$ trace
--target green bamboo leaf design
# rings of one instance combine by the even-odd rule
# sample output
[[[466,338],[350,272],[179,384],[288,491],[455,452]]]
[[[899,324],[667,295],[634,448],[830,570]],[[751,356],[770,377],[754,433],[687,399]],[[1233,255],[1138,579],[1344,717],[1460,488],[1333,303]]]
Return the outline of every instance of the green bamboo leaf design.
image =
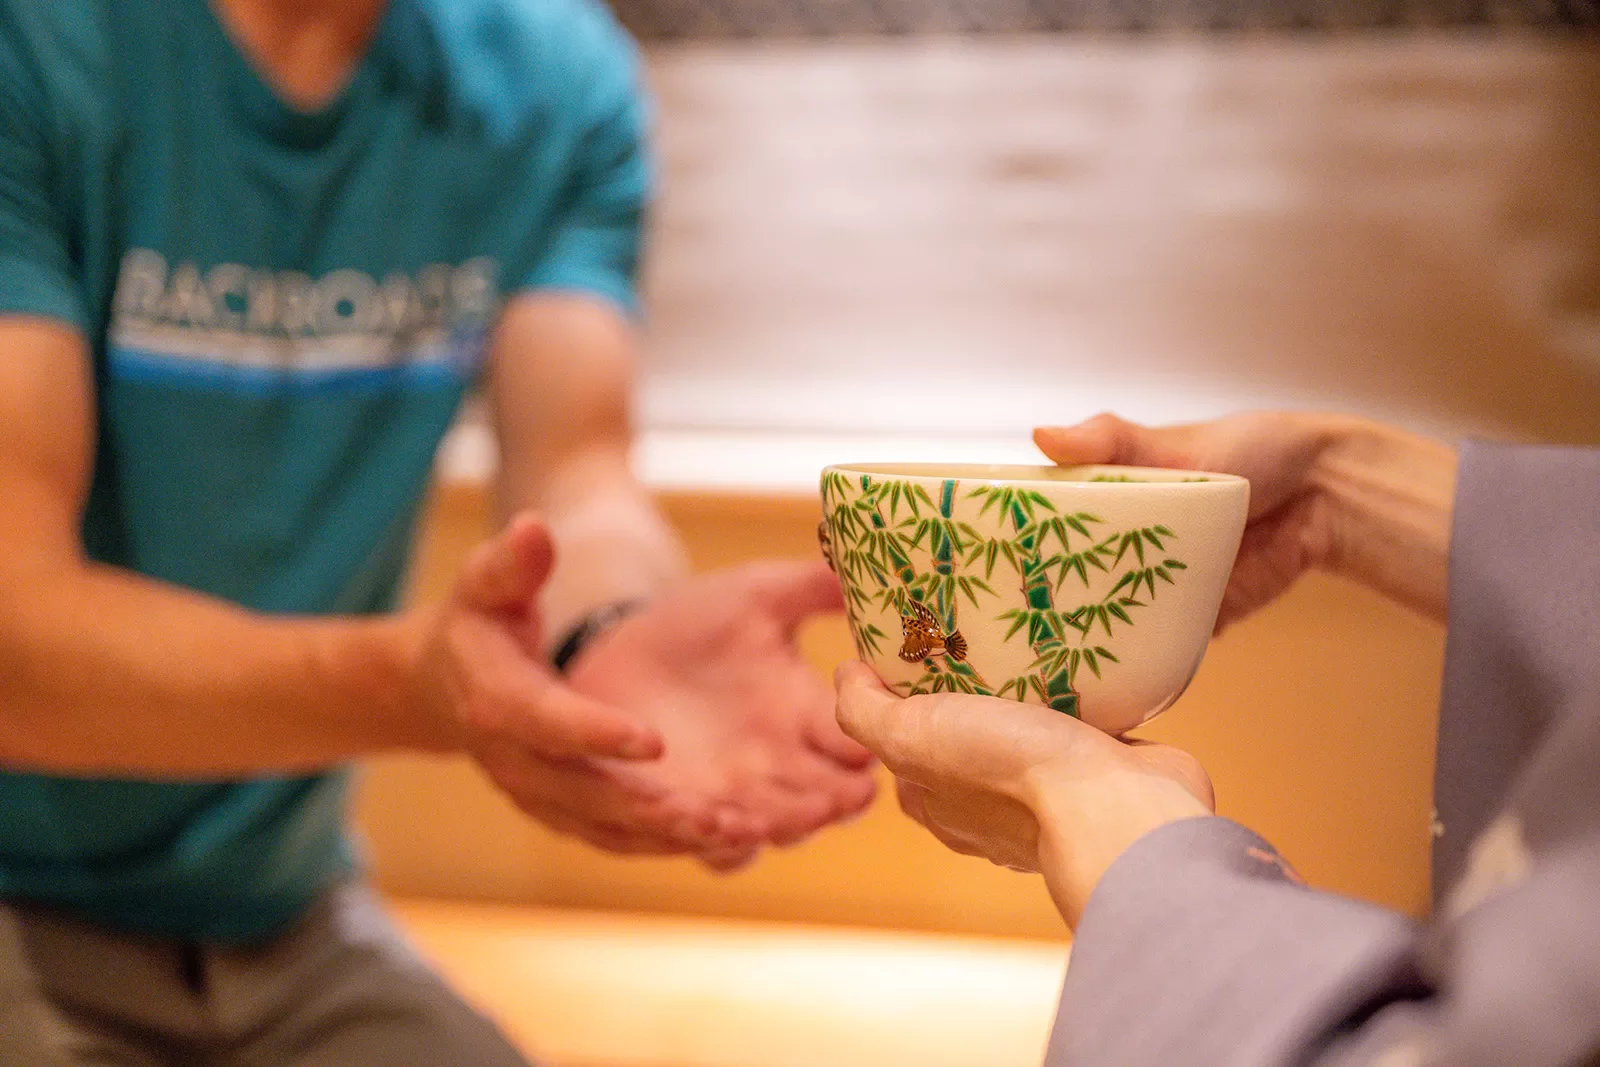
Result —
[[[1068,664],[1069,685],[1074,685],[1077,672],[1081,662],[1081,651],[1077,649],[1072,649]]]
[[[1187,565],[1177,559],[1169,559],[1164,561],[1163,565],[1171,569],[1178,570],[1187,570]]]
[[[974,497],[982,497],[984,501],[979,513],[980,519],[992,507],[996,506],[998,499],[998,494],[989,493],[986,489],[981,488],[975,491],[970,495]],[[1002,504],[1001,514],[1003,514],[1004,509]]]
[[[1097,605],[1099,617],[1107,636],[1112,636],[1112,629],[1110,619],[1110,612],[1107,605]]]
[[[1000,552],[1000,542],[990,541],[984,550],[985,566],[985,578],[991,577]]]
[[[1042,702],[1048,703],[1048,694],[1043,683],[1037,675],[1029,675],[1027,681]]]
[[[1052,512],[1056,512],[1056,509],[1049,499],[1040,492],[1035,490],[1029,490],[1027,493],[1028,498],[1038,505],[1043,507]]]
[[[1108,597],[1116,595],[1121,590],[1133,582],[1137,582],[1137,572],[1129,571],[1120,578],[1107,594]]]
[[[1101,678],[1101,673],[1096,655],[1093,650],[1085,649],[1083,652],[1083,658],[1096,678]]]
[[[1146,528],[1141,531],[1145,539],[1152,545],[1159,550],[1164,550],[1164,546],[1155,531],[1151,529]]]
[[[1085,520],[1099,522],[1085,513],[1080,512],[1070,516],[1066,516],[1063,521],[1080,534],[1087,538],[1093,537],[1085,524]]]
[[[1139,531],[1135,531],[1130,535],[1132,539],[1132,545],[1139,563],[1142,567],[1145,563],[1144,543],[1140,536]]]
[[[1016,548],[1011,542],[1006,541],[999,542],[1002,552],[1013,568],[1020,574],[1023,568],[1019,562]]]
[[[964,549],[965,543],[962,539],[956,523],[947,519],[943,519],[940,524],[945,536],[954,550],[959,551]]]
[[[874,656],[880,655],[882,651],[881,642],[885,635],[875,626],[869,624],[860,631],[860,637],[863,644]]]
[[[1105,605],[1106,611],[1114,615],[1120,620],[1131,624],[1132,620],[1123,606],[1119,603],[1114,601]],[[1106,628],[1108,633],[1110,633],[1109,622]]]
[[[1164,581],[1169,584],[1175,584],[1166,566],[1163,565],[1153,568],[1155,575]]]
[[[1154,528],[1155,532],[1163,536],[1176,538],[1176,536],[1171,530],[1163,525],[1158,524]]]
[[[1095,646],[1094,651],[1103,659],[1108,660],[1113,663],[1120,663],[1120,660],[1109,650],[1102,646]]]
[[[1076,650],[1063,648],[1056,655],[1049,670],[1046,675],[1053,677],[1065,670],[1069,673],[1069,685],[1070,681],[1072,657]]]

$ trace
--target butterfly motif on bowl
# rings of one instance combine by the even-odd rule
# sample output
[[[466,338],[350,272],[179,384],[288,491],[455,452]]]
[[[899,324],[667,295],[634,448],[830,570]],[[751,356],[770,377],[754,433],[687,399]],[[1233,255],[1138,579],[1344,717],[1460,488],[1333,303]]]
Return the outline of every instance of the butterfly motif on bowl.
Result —
[[[965,661],[968,646],[964,637],[954,627],[947,632],[933,612],[921,601],[907,600],[908,607],[901,617],[905,640],[899,654],[901,660],[914,663],[941,652],[954,662]]]

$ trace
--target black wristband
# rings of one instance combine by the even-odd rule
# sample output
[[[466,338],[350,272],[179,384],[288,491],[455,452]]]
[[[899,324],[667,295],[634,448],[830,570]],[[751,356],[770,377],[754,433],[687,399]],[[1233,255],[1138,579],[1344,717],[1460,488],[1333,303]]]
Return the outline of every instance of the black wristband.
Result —
[[[564,674],[570,664],[589,642],[612,628],[644,605],[642,600],[634,599],[609,603],[593,609],[572,626],[551,655],[551,662],[557,672]]]

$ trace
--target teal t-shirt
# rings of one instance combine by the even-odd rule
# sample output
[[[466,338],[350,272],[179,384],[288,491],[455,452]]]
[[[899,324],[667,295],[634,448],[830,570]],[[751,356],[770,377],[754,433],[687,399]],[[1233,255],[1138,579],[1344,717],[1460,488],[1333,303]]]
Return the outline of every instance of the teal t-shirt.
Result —
[[[368,50],[342,93],[315,113],[289,107],[236,46],[205,0],[0,0],[0,312],[53,316],[80,327],[92,352],[99,424],[94,477],[81,529],[91,558],[270,613],[375,613],[392,607],[435,448],[484,358],[486,336],[505,295],[524,289],[578,290],[630,307],[648,174],[635,52],[607,13],[591,0],[390,0]],[[208,782],[157,782],[0,773],[0,897],[46,901],[118,928],[224,942],[248,942],[280,929],[355,861],[344,827],[345,773]]]

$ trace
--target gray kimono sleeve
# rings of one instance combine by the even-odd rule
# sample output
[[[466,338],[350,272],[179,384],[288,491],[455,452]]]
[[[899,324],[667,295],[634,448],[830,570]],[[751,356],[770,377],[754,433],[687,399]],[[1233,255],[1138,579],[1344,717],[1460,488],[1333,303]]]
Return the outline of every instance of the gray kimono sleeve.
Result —
[[[1046,1067],[1274,1067],[1278,1065],[1519,1067],[1600,1063],[1600,720],[1600,450],[1476,445],[1463,449],[1451,562],[1451,621],[1440,757],[1440,817],[1452,839],[1441,864],[1476,887],[1429,925],[1302,886],[1268,843],[1224,818],[1195,819],[1165,827],[1141,839],[1114,865],[1090,899],[1077,933]]]

